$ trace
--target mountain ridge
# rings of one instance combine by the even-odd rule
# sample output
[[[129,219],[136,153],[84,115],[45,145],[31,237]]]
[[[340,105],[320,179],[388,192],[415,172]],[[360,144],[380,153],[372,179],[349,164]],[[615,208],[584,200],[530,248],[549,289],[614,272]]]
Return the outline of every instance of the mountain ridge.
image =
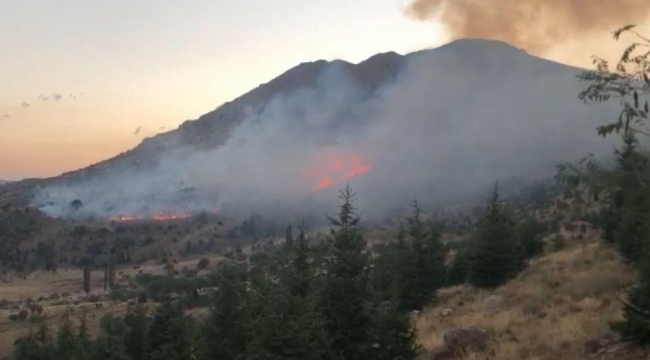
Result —
[[[49,179],[89,174],[108,168],[114,163],[129,162],[136,166],[145,163],[153,165],[160,153],[188,148],[192,150],[209,150],[221,146],[227,141],[229,133],[247,116],[247,108],[257,112],[275,97],[305,88],[315,87],[318,80],[327,67],[338,65],[348,71],[359,85],[371,94],[387,81],[394,79],[403,68],[408,60],[418,56],[435,53],[445,53],[465,59],[488,55],[493,56],[510,57],[523,55],[540,61],[564,66],[568,68],[579,69],[545,59],[530,56],[524,51],[503,41],[470,38],[455,40],[437,47],[408,53],[403,55],[393,51],[375,54],[355,64],[341,59],[329,60],[320,60],[303,62],[249,91],[192,120],[186,120],[178,128],[146,138],[140,144],[120,154],[78,170],[67,172]]]

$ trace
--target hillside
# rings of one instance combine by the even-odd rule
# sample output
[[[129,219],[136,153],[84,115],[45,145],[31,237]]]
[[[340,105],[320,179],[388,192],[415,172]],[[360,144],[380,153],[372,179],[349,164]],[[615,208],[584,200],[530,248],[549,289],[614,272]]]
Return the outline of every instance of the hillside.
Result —
[[[571,228],[569,221],[579,215],[584,216],[597,208],[597,204],[576,200],[580,195],[572,199],[554,198],[534,212],[541,220],[561,219],[567,221],[559,230],[546,236],[544,253],[530,262],[529,266],[514,279],[493,290],[478,289],[468,285],[446,287],[421,311],[412,314],[416,340],[420,346],[419,359],[438,359],[443,335],[451,329],[481,328],[487,334],[486,348],[479,352],[466,354],[465,359],[580,359],[633,360],[646,358],[647,352],[619,340],[609,329],[609,322],[620,319],[620,299],[636,279],[635,271],[622,260],[614,246],[603,243],[599,230]],[[137,295],[145,290],[152,299],[160,298],[159,292],[173,291],[172,284],[185,290],[177,295],[188,301],[186,313],[200,322],[209,314],[203,302],[195,303],[187,289],[210,279],[210,273],[226,258],[216,254],[204,255],[208,265],[201,268],[198,259],[175,261],[171,268],[175,275],[169,277],[170,265],[152,261],[136,266],[118,265],[116,289],[108,293],[102,290],[103,270],[92,271],[91,292],[89,296],[82,292],[82,273],[80,269],[66,268],[53,272],[34,272],[30,274],[8,273],[0,277],[3,285],[0,294],[0,356],[9,354],[15,340],[28,334],[31,321],[44,321],[56,330],[65,314],[72,314],[72,320],[78,324],[81,314],[85,314],[91,337],[101,334],[100,322],[106,314],[121,318],[143,305],[151,314],[158,303],[150,301],[146,304],[138,304]],[[271,247],[264,249],[255,256],[243,257],[243,264],[262,266],[276,250]],[[374,230],[364,230],[364,236],[371,246],[391,241],[392,235]],[[444,234],[448,245],[458,240],[456,234]],[[243,254],[255,254],[255,246],[243,246]],[[310,234],[312,247],[319,243],[318,236]],[[17,318],[23,310],[29,320]]]
[[[351,180],[363,196],[360,200],[370,216],[379,218],[404,199],[417,197],[428,204],[457,201],[484,193],[493,181],[514,178],[530,181],[549,176],[559,162],[571,161],[590,152],[610,155],[613,143],[599,140],[593,132],[600,119],[614,117],[617,109],[609,105],[587,106],[576,98],[583,85],[575,77],[581,70],[535,57],[502,42],[470,39],[456,41],[441,47],[405,55],[382,53],[355,65],[340,60],[303,63],[267,83],[170,132],[153,137],[124,154],[75,173],[47,180],[35,193],[33,204],[52,216],[72,216],[69,205],[76,198],[85,204],[79,214],[107,217],[118,215],[149,215],[153,212],[197,212],[219,208],[225,214],[247,214],[254,210],[271,215],[293,210],[294,216],[323,208],[335,209],[330,201],[336,189]],[[185,193],[192,196],[193,201],[182,200]]]

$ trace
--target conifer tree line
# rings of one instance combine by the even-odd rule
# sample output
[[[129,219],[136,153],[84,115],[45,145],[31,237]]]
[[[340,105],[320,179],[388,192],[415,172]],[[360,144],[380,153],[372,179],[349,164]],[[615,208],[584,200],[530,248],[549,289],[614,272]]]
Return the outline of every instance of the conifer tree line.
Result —
[[[597,223],[601,230],[604,241],[617,247],[624,259],[637,268],[639,272],[638,284],[630,290],[626,298],[622,300],[624,304],[624,320],[612,322],[612,328],[626,339],[645,346],[650,345],[650,169],[649,164],[650,156],[646,147],[649,134],[646,130],[650,113],[649,104],[650,86],[650,39],[639,34],[634,25],[628,25],[613,32],[616,41],[624,34],[633,36],[633,43],[625,50],[613,70],[604,59],[595,58],[596,70],[583,72],[579,77],[590,84],[579,96],[585,101],[600,102],[619,100],[624,106],[615,122],[597,127],[600,137],[618,136],[622,142],[615,151],[616,162],[611,166],[600,166],[592,156],[584,158],[577,164],[565,164],[558,166],[557,180],[568,186],[586,186],[604,206]]]
[[[348,186],[341,194],[341,206],[337,216],[329,218],[332,228],[323,252],[310,245],[302,224],[294,238],[293,227],[287,227],[285,247],[252,269],[233,261],[221,262],[212,273],[217,288],[211,297],[208,317],[198,318],[186,315],[183,301],[166,296],[151,314],[146,311],[146,305],[139,304],[119,319],[108,315],[102,319],[100,335],[93,339],[89,338],[85,320],[76,329],[66,314],[55,335],[43,322],[16,343],[13,360],[74,359],[113,360],[238,359],[373,359],[402,360],[415,359],[418,350],[410,317],[411,311],[421,309],[434,300],[436,291],[454,279],[454,283],[467,282],[483,287],[493,287],[513,277],[538,250],[527,250],[521,234],[531,235],[529,242],[539,242],[539,231],[527,232],[517,230],[524,222],[515,218],[500,200],[496,186],[468,249],[458,253],[448,265],[450,248],[441,241],[442,228],[434,222],[424,220],[418,203],[414,200],[412,213],[400,228],[395,240],[377,254],[372,254],[359,228],[360,219],[354,206],[355,195]],[[105,272],[106,285],[110,287],[112,266],[107,264]]]

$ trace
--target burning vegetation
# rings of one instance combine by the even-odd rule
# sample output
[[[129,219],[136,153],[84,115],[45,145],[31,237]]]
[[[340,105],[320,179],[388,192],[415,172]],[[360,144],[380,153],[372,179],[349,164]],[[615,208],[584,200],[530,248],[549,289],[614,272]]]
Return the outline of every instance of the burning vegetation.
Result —
[[[311,164],[305,169],[305,174],[308,180],[314,184],[312,189],[318,190],[342,183],[369,171],[371,167],[363,158],[360,154],[338,151],[324,151],[317,156]]]

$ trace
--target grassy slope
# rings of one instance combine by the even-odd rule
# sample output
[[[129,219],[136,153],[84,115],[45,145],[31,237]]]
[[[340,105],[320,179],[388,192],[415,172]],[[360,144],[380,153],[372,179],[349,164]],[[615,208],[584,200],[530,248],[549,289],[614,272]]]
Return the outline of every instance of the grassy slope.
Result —
[[[581,240],[571,239],[565,249],[550,253],[533,261],[529,268],[507,284],[494,290],[479,290],[465,286],[444,289],[440,291],[438,300],[422,312],[416,322],[418,340],[422,347],[425,355],[442,343],[442,333],[448,328],[477,326],[487,330],[490,335],[489,350],[484,354],[469,354],[467,359],[547,359],[562,360],[584,359],[585,343],[601,337],[609,332],[609,322],[620,318],[622,305],[619,299],[634,282],[636,276],[633,270],[623,263],[615,248],[602,243],[595,232]],[[503,305],[497,311],[487,311],[483,305],[486,298],[491,295],[503,296]],[[641,359],[642,354],[628,353],[626,359]],[[445,309],[451,309],[452,313],[446,316],[442,314]]]

